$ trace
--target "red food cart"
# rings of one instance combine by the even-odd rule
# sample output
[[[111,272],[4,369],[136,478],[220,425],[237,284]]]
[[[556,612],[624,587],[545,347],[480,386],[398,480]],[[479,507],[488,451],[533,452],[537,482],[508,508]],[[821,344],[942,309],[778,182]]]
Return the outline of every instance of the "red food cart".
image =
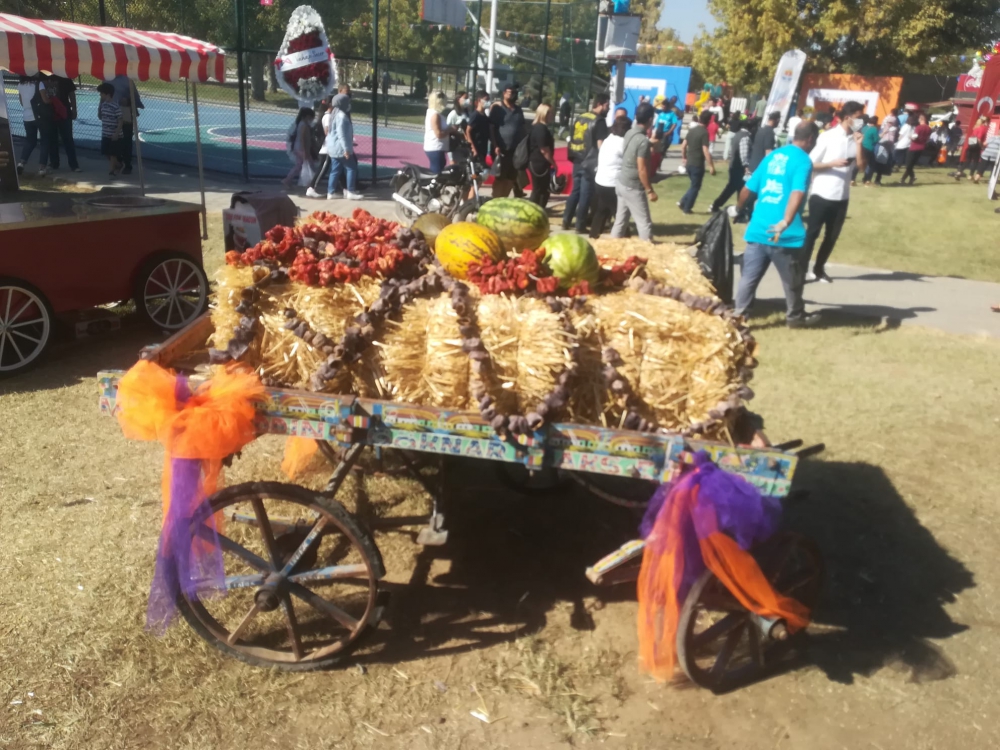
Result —
[[[55,315],[132,298],[141,315],[161,330],[176,331],[191,323],[207,306],[208,287],[203,268],[198,213],[205,219],[203,179],[201,206],[141,196],[17,193],[0,204],[0,377],[17,372],[37,361],[49,343]],[[0,67],[18,75],[52,74],[73,79],[84,72],[104,81],[123,74],[131,80],[190,81],[193,85],[197,154],[201,177],[201,149],[196,84],[211,79],[225,81],[224,53],[212,45],[177,35],[27,19],[0,13]],[[144,186],[141,145],[136,139],[140,184]]]

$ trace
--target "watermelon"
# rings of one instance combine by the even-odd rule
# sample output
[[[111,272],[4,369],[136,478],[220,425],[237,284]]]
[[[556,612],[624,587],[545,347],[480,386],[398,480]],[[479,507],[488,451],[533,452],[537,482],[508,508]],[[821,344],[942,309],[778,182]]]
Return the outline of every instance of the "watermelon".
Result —
[[[411,229],[421,231],[429,247],[433,252],[435,248],[436,239],[438,235],[443,228],[451,223],[447,217],[439,213],[425,213],[417,218],[412,224]]]
[[[488,201],[479,208],[475,223],[493,230],[498,235],[505,249],[509,252],[518,253],[525,249],[537,249],[549,235],[549,219],[545,210],[531,201],[515,198],[501,198]]]
[[[471,263],[482,263],[487,260],[496,262],[504,257],[503,247],[498,236],[491,230],[472,222],[457,222],[444,227],[437,236],[435,244],[435,256],[448,273],[458,279],[466,279],[468,267]]]
[[[560,288],[566,290],[581,281],[587,281],[591,286],[595,286],[599,280],[600,266],[596,253],[588,241],[582,236],[572,233],[561,233],[550,237],[542,243],[541,248],[545,251],[544,262],[556,277],[560,278]]]

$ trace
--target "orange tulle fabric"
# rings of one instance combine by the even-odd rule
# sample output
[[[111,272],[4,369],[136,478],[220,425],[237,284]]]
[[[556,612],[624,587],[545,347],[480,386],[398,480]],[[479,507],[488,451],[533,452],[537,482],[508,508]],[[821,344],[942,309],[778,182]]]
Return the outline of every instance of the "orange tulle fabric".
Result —
[[[217,490],[223,459],[240,450],[257,436],[254,421],[256,411],[255,402],[263,400],[266,391],[255,374],[232,372],[220,373],[197,387],[185,402],[179,402],[176,394],[177,374],[152,362],[140,361],[128,371],[119,384],[117,399],[119,422],[127,438],[160,441],[166,449],[166,460],[163,481],[164,517],[170,509],[170,460],[175,459],[197,459],[203,462],[202,492],[207,495]]]
[[[719,530],[715,514],[702,503],[697,525],[692,521],[701,488],[695,483],[678,489],[664,506],[647,541],[638,582],[638,633],[640,669],[661,681],[672,680],[675,670],[678,621],[683,604],[678,595],[692,549],[685,549],[685,541],[697,538],[697,546],[694,551],[744,607],[760,616],[785,619],[790,633],[808,626],[810,610],[799,602],[776,593],[750,553],[742,549],[731,537]]]
[[[318,444],[314,439],[297,437],[289,437],[286,441],[281,469],[290,480],[294,480],[309,464],[318,450]]]

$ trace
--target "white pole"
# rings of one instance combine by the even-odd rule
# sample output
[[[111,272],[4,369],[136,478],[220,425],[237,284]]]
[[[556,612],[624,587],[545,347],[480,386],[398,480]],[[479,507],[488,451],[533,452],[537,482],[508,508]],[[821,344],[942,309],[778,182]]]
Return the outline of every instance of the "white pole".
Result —
[[[203,165],[202,146],[200,134],[200,124],[196,82],[191,81],[191,88],[194,110],[194,120],[196,135],[196,147],[202,211],[202,225],[203,231],[202,240],[208,240],[207,223],[207,213],[205,191]]]
[[[488,58],[487,62],[488,66],[486,84],[486,91],[492,98],[493,94],[493,86],[497,27],[498,5],[498,0],[492,0],[491,5],[490,28],[490,36],[488,50]]]
[[[137,160],[139,169],[139,174],[141,195],[145,196],[145,189],[144,170],[141,149],[141,139],[139,133],[138,115],[136,104],[137,93],[134,81],[129,78],[132,118]]]

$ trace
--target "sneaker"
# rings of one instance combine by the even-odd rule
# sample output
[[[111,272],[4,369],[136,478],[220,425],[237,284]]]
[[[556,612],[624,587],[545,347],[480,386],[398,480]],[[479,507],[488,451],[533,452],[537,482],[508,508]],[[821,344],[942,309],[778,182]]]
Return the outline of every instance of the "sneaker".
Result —
[[[349,191],[345,191],[344,197],[348,200],[362,200],[366,197],[361,194],[351,192]]]
[[[306,195],[307,197],[319,199],[323,197],[320,193],[317,192],[314,188],[310,186],[306,191]]]
[[[24,162],[19,162],[16,167],[17,173],[19,176],[23,174],[25,166]]]
[[[817,282],[818,278],[815,273],[810,271],[805,274],[805,283]]]
[[[819,281],[820,283],[831,284],[833,283],[832,279],[824,272],[819,273],[814,275]]]
[[[47,167],[43,166],[41,167],[40,167],[38,172],[38,176],[43,177],[47,175],[49,171]]]
[[[78,167],[71,169],[72,172],[77,173],[81,173],[83,172],[82,168]],[[130,173],[129,169],[126,173]]]
[[[791,318],[786,320],[786,326],[791,329],[808,328],[814,327],[821,322],[821,317],[819,313],[811,313],[799,318]]]
[[[335,193],[327,193],[326,198],[326,200],[332,200],[337,199],[341,196],[339,195],[341,194],[333,192]]]

